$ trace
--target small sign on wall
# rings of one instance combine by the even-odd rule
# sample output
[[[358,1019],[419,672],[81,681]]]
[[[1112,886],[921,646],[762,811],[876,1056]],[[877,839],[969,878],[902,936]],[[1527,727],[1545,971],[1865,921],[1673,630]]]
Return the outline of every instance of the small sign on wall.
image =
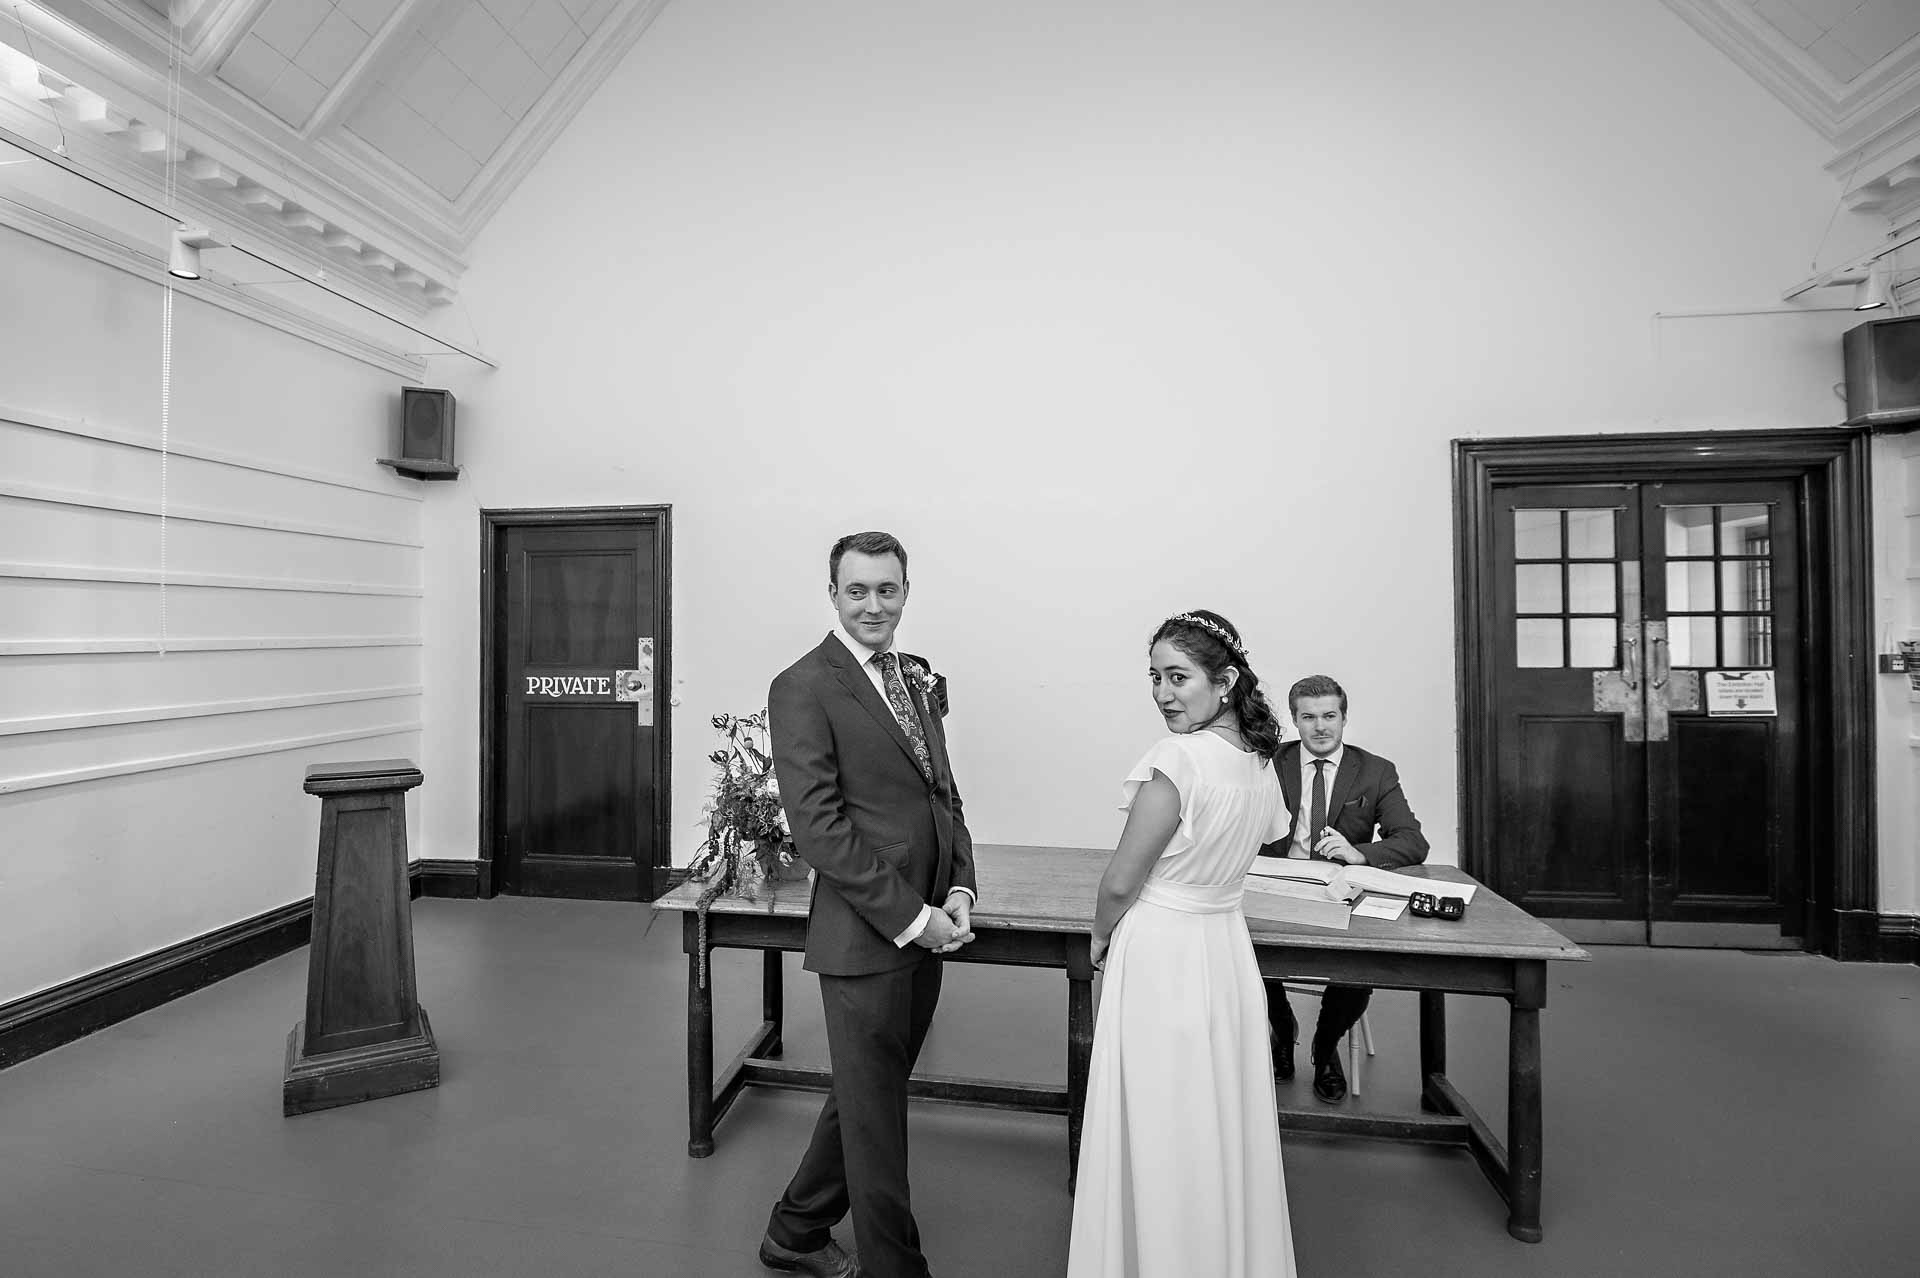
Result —
[[[573,675],[541,676],[527,675],[526,680],[526,696],[547,698],[591,696],[608,696],[612,692],[614,679],[606,675]]]
[[[1774,670],[1749,670],[1745,671],[1710,671],[1705,673],[1706,708],[1709,717],[1777,717],[1778,711]]]

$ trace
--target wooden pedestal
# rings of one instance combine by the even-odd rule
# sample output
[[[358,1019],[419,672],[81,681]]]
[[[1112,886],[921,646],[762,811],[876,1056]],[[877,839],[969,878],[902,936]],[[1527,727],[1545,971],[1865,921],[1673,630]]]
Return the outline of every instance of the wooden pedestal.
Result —
[[[422,783],[422,773],[407,760],[383,760],[308,767],[304,789],[322,800],[306,1013],[288,1035],[282,1111],[292,1115],[435,1086],[439,1084],[439,1055],[427,1016],[417,1001],[406,844],[404,792]]]

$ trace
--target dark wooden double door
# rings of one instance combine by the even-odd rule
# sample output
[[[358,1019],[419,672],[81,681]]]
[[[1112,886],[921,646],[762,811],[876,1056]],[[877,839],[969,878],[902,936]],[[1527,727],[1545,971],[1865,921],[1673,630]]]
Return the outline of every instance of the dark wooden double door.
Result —
[[[1514,485],[1494,491],[1481,563],[1485,686],[1492,692],[1494,814],[1491,864],[1498,889],[1575,939],[1592,942],[1797,948],[1805,929],[1804,610],[1802,592],[1801,519],[1795,482],[1784,479]]]
[[[513,894],[620,900],[651,900],[665,890],[668,864],[668,513],[663,507],[606,510],[483,511],[488,570],[487,739],[483,840],[489,848],[494,890]]]

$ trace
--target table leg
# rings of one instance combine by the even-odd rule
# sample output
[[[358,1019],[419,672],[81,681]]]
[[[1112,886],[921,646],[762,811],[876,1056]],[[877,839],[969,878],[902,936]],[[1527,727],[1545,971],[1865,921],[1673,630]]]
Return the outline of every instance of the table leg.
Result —
[[[784,1018],[783,982],[783,952],[775,949],[763,950],[763,1020],[771,1026],[771,1031],[766,1040],[761,1053],[765,1058],[778,1059],[783,1055],[782,1039]]]
[[[1068,1122],[1069,1190],[1070,1194],[1077,1180],[1077,1172],[1094,1034],[1092,983],[1093,972],[1086,942],[1081,940],[1076,955],[1071,941],[1067,966],[1069,982],[1067,1079],[1068,1087]]]
[[[1539,1018],[1545,997],[1545,963],[1516,963],[1515,991],[1510,1009],[1508,1151],[1509,1163],[1509,1234],[1520,1241],[1539,1242],[1543,1235],[1540,1221],[1542,1188],[1543,1122],[1541,1050]]]
[[[688,1036],[689,1157],[705,1158],[714,1152],[713,1033],[711,983],[703,987],[700,977],[703,957],[698,939],[691,931],[697,920],[688,914]]]
[[[1428,1112],[1442,1112],[1444,1107],[1436,1103],[1429,1093],[1427,1080],[1435,1074],[1444,1076],[1447,1069],[1445,995],[1439,991],[1420,991],[1419,996],[1420,1097],[1421,1109]]]

